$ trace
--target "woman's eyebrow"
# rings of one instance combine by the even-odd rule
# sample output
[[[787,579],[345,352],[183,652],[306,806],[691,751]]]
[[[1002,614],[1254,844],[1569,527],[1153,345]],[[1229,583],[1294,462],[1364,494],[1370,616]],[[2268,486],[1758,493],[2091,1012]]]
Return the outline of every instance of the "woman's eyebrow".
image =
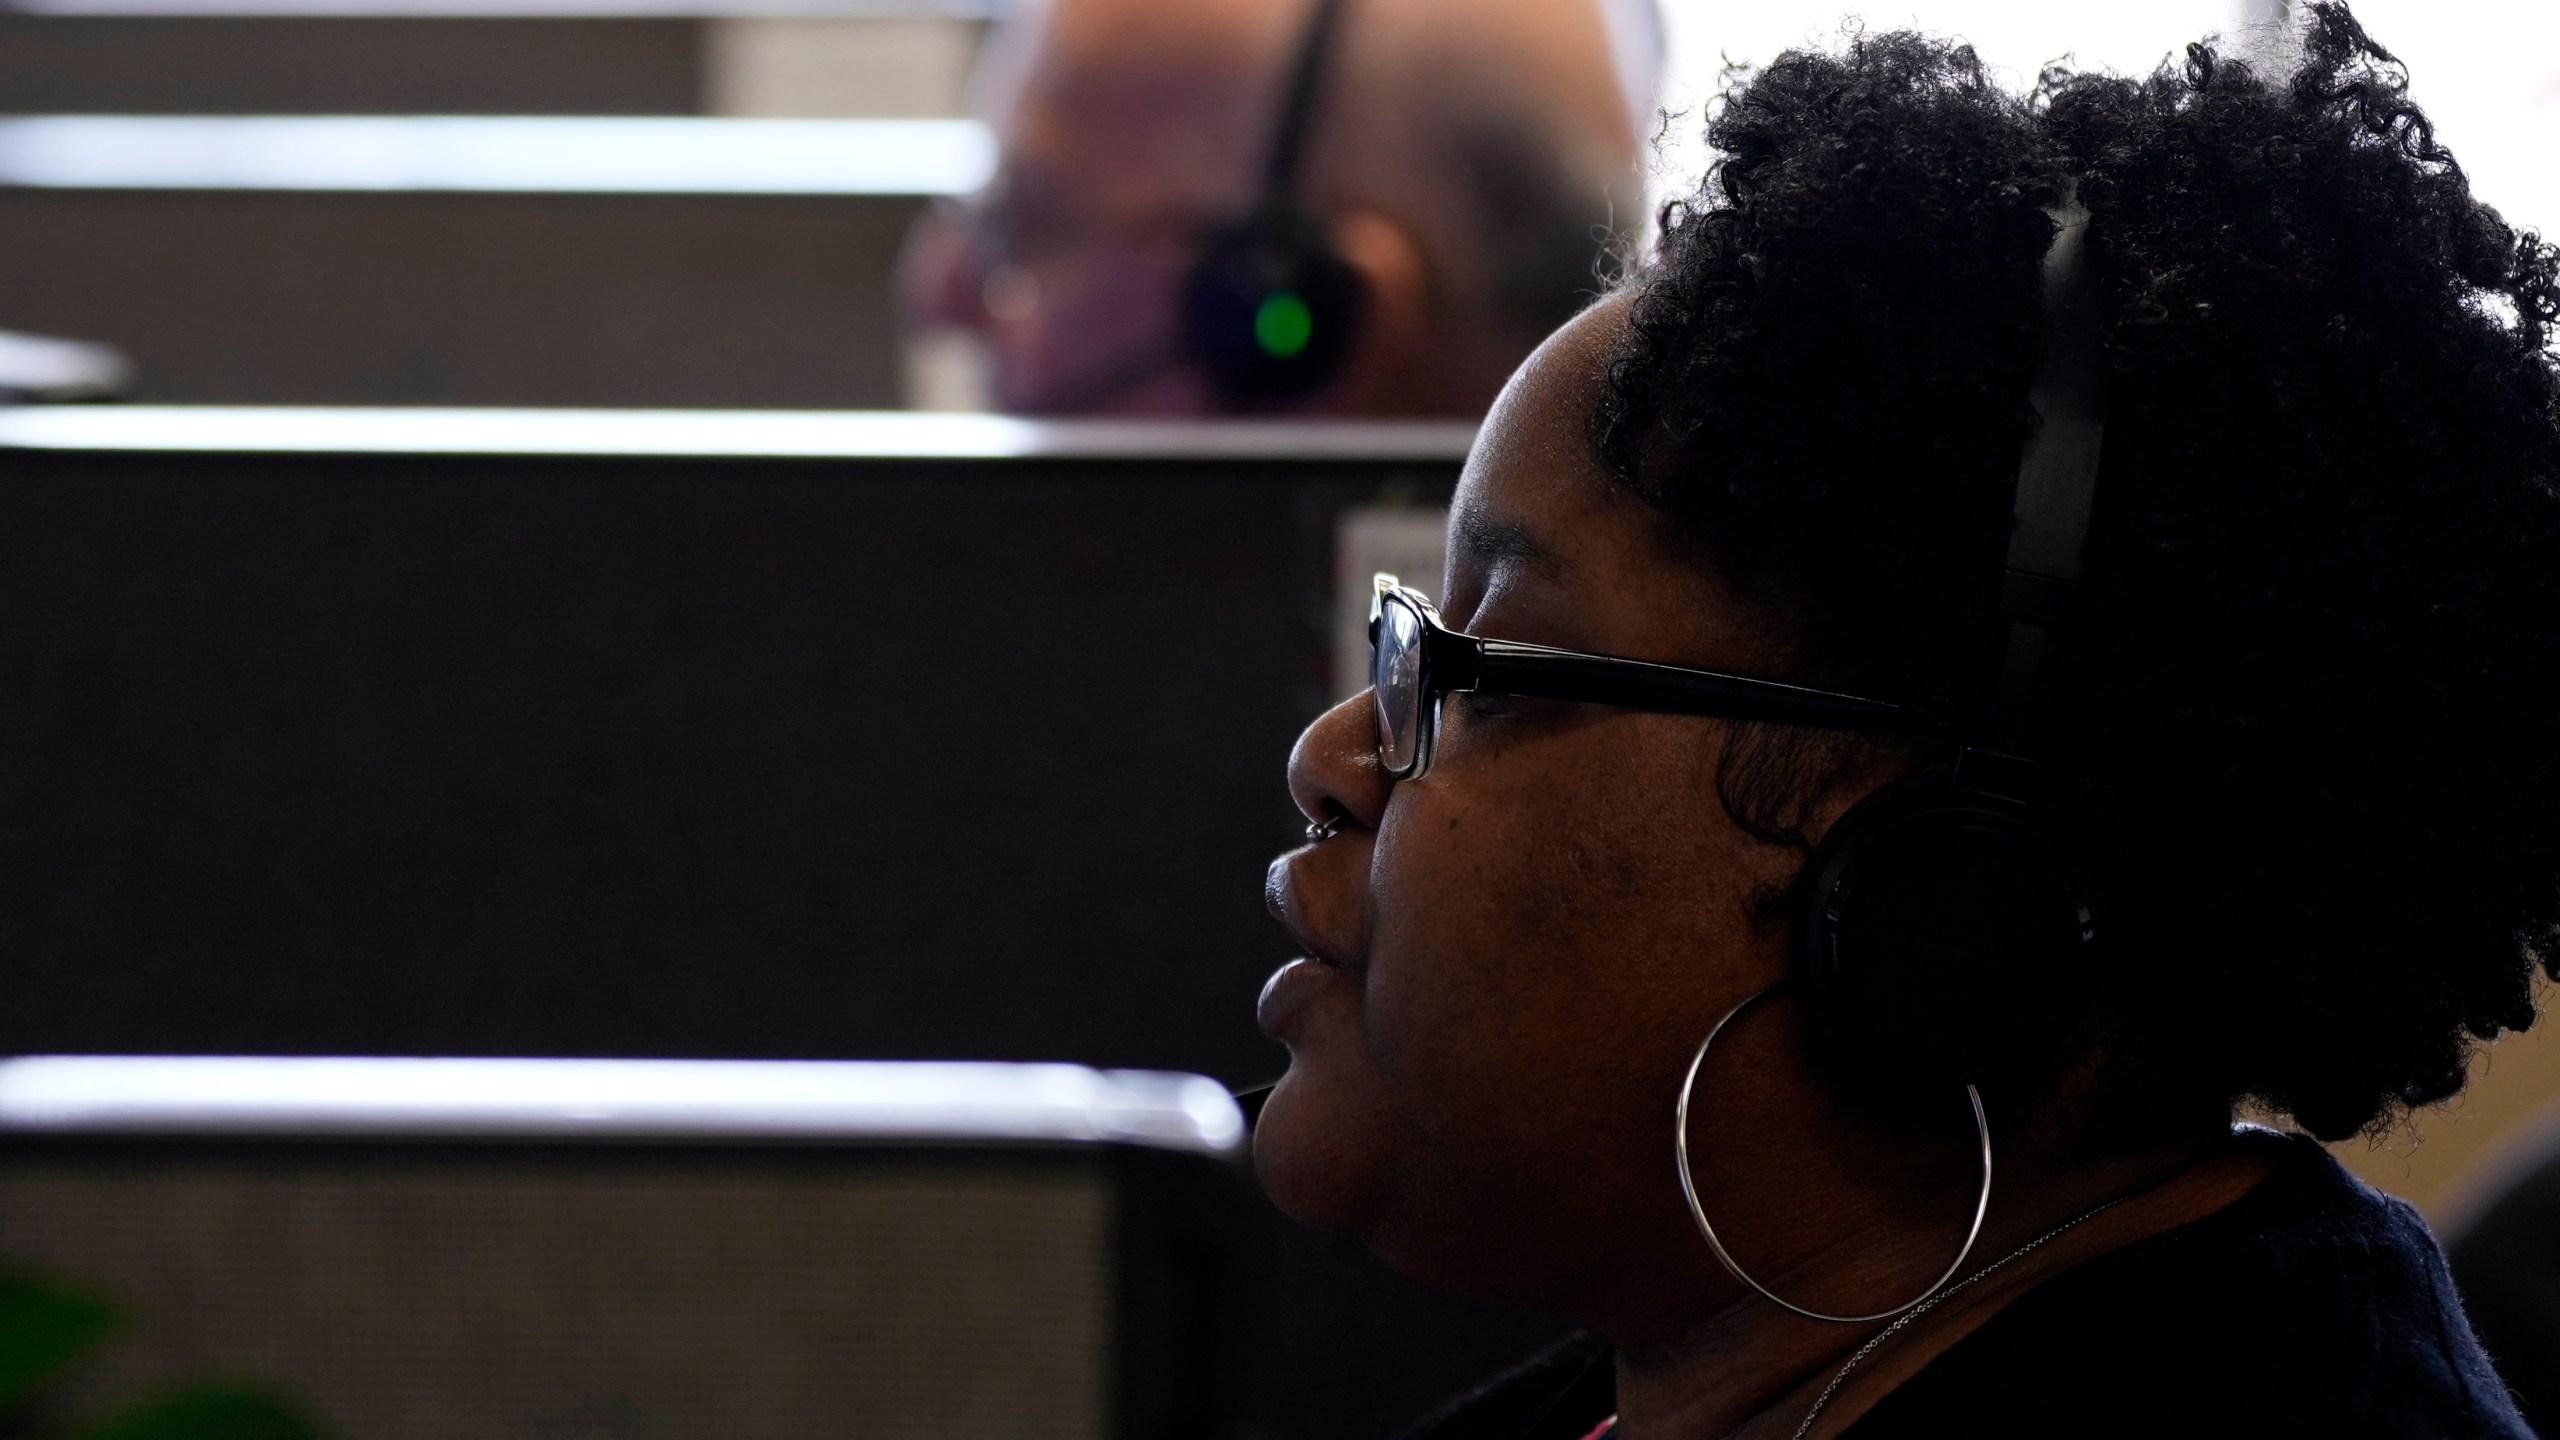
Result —
[[[1505,561],[1537,570],[1552,583],[1564,580],[1569,568],[1561,556],[1529,533],[1520,523],[1490,516],[1479,510],[1465,510],[1456,517],[1454,524],[1456,546],[1462,555],[1486,571]]]

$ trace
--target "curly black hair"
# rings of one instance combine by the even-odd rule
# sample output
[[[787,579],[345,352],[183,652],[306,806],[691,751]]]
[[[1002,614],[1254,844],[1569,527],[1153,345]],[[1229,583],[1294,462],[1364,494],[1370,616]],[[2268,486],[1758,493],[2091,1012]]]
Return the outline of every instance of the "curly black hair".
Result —
[[[2104,315],[2105,447],[2078,611],[2056,640],[2039,704],[2052,811],[2111,901],[2116,934],[2102,1000],[2120,1114],[2160,1116],[2253,1100],[2337,1139],[2458,1091],[2473,1044],[2532,1023],[2535,969],[2560,957],[2560,385],[2550,344],[2560,303],[2553,248],[2483,206],[2406,92],[2405,72],[2339,4],[2308,9],[2297,64],[2257,66],[2204,42],[2144,79],[2048,71],[2030,96],[2003,92],[1968,48],[1906,33],[1848,35],[1838,53],[1790,52],[1729,90],[1707,128],[1717,158],[1698,194],[1666,207],[1657,254],[1632,274],[1628,332],[1592,424],[1608,469],[1695,535],[1723,576],[1783,618],[1793,674],[1967,714],[1984,704],[2000,632],[1996,593],[2039,338],[2039,268],[2067,185],[2092,214],[2089,247]],[[1745,825],[1781,836],[1846,756],[1835,740],[1740,726],[1726,754],[1725,797]]]

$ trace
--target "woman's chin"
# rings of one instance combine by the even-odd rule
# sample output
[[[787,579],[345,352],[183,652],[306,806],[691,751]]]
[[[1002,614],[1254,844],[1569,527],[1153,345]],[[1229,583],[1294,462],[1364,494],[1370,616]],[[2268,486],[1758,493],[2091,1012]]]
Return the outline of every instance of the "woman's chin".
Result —
[[[1293,1059],[1290,1070],[1266,1100],[1253,1133],[1253,1157],[1257,1176],[1276,1207],[1301,1224],[1365,1235],[1375,1220],[1391,1150],[1378,1107],[1361,1102],[1351,1088],[1312,1071],[1303,1059]]]
[[[1503,1187],[1434,1184],[1428,1164],[1415,1164],[1421,1138],[1398,1124],[1368,1089],[1298,1059],[1264,1104],[1252,1138],[1255,1169],[1268,1196],[1283,1213],[1303,1224],[1349,1234],[1363,1241],[1390,1268],[1419,1283],[1465,1298],[1503,1304],[1536,1304],[1547,1292],[1517,1270],[1525,1246],[1515,1224],[1506,1225]]]

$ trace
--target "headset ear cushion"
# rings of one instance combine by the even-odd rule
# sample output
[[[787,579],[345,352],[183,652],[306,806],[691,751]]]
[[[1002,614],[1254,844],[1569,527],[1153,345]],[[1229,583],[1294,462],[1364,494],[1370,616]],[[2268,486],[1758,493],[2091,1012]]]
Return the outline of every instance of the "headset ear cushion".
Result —
[[[1978,1079],[2053,1039],[2069,1022],[2086,993],[2099,926],[2087,885],[2068,857],[2029,821],[2022,807],[1996,797],[1960,791],[1935,778],[1890,787],[1860,804],[1827,836],[1810,866],[1799,930],[1798,975],[1819,1024],[1861,1061],[1943,1077]]]
[[[1333,248],[1321,222],[1293,204],[1272,206],[1244,221],[1212,228],[1206,233],[1184,292],[1185,346],[1227,402],[1248,407],[1283,403],[1312,396],[1334,380],[1352,349],[1365,310],[1366,290],[1360,275]]]

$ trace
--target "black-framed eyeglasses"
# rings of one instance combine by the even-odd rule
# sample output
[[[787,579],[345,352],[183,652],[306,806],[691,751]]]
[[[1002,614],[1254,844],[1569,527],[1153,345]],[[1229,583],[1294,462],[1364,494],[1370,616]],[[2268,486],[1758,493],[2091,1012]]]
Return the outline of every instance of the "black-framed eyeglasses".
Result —
[[[1477,692],[1621,706],[1638,709],[1850,729],[1920,731],[1943,728],[1933,716],[1911,707],[1758,678],[1474,636],[1445,628],[1429,599],[1382,572],[1374,577],[1369,623],[1379,759],[1387,774],[1401,781],[1427,772],[1435,749],[1442,696],[1452,693]]]

